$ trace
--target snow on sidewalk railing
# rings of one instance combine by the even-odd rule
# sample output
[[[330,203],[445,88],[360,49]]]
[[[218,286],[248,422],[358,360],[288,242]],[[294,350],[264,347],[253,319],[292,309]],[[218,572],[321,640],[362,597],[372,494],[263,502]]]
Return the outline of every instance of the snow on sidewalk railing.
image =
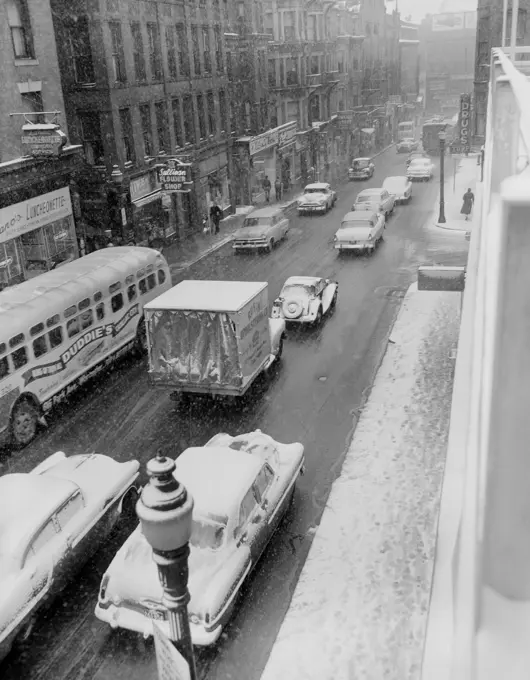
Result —
[[[451,425],[439,523],[433,587],[423,664],[423,680],[491,680],[504,676],[517,680],[530,677],[530,412],[530,83],[518,67],[530,62],[512,62],[502,49],[493,49],[489,92],[482,204],[474,219],[470,248],[454,386]],[[530,54],[530,47],[517,47],[513,53]]]

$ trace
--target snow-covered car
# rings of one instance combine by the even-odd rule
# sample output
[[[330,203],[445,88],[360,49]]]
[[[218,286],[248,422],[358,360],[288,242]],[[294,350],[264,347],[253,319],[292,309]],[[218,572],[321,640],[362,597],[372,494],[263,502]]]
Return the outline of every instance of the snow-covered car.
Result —
[[[303,195],[297,200],[297,209],[299,215],[306,214],[321,213],[325,213],[333,207],[336,201],[337,196],[335,191],[333,191],[328,183],[314,183],[306,186]]]
[[[396,204],[409,203],[412,197],[412,182],[405,176],[392,176],[385,179],[383,183],[383,188],[387,190],[390,195],[393,196]]]
[[[338,293],[338,283],[325,278],[306,276],[295,276],[287,279],[283,286],[279,296],[273,303],[271,318],[282,318],[289,322],[318,324],[324,315],[333,309],[336,304]]]
[[[57,452],[48,458],[31,472],[7,474],[0,477],[0,659],[6,656],[16,639],[27,640],[35,623],[38,609],[49,602],[59,593],[78,570],[102,544],[123,515],[133,517],[138,494],[137,481],[140,464],[136,461],[118,462],[107,456],[94,453],[68,456],[62,452]]]
[[[428,181],[433,178],[434,169],[434,165],[429,158],[417,158],[412,160],[407,169],[407,178],[412,181]]]
[[[233,239],[233,248],[236,252],[240,250],[253,249],[265,249],[271,252],[275,245],[287,236],[289,229],[289,220],[282,209],[277,207],[267,207],[252,211],[245,219],[242,227],[235,232]]]
[[[339,229],[336,233],[334,239],[334,248],[341,252],[345,250],[349,250],[361,252],[373,252],[378,244],[383,238],[383,233],[386,226],[385,216],[380,213],[369,210],[365,211],[360,211],[350,212],[345,215],[342,221]]]
[[[361,210],[361,211],[372,210],[383,213],[385,218],[394,212],[395,200],[386,189],[381,187],[363,190],[357,196],[351,209],[352,211]]]
[[[429,159],[429,158],[425,153],[418,151],[409,154],[406,161],[406,166],[408,167],[413,160],[420,159]]]
[[[176,460],[175,477],[184,485],[194,501],[189,563],[189,588],[191,597],[188,608],[192,640],[195,645],[207,646],[216,642],[233,611],[239,591],[266,548],[293,498],[296,482],[304,467],[304,447],[301,443],[283,444],[258,430],[234,437],[224,433],[216,435],[202,447],[188,448]],[[153,634],[153,620],[168,634],[167,610],[162,602],[163,593],[150,547],[142,533],[140,524],[119,550],[102,579],[95,613],[97,617],[114,628],[124,628],[140,633],[146,638]]]
[[[348,171],[348,180],[355,180],[370,179],[374,174],[375,170],[375,166],[370,157],[363,157],[354,159],[354,161]]]
[[[397,153],[409,153],[416,150],[420,144],[412,138],[404,138],[397,143],[396,147]]]

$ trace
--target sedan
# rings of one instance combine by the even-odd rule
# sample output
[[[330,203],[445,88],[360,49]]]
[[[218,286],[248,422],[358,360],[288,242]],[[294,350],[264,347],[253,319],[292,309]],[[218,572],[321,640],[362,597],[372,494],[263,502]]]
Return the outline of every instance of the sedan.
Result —
[[[28,638],[35,624],[37,611],[63,589],[76,572],[104,542],[122,515],[133,517],[138,494],[136,483],[140,465],[136,460],[120,463],[109,457],[92,453],[67,457],[63,452],[56,452],[30,473],[6,474],[0,478],[0,659],[6,656],[16,639],[23,641]]]
[[[396,147],[397,153],[409,153],[417,149],[419,145],[417,141],[412,138],[404,138],[397,143]]]
[[[383,213],[387,217],[392,214],[394,210],[395,200],[393,196],[384,188],[365,189],[358,194],[352,207],[352,211],[359,210],[363,211],[368,210],[372,210]]]
[[[329,312],[335,307],[338,295],[338,283],[330,280],[317,277],[303,276],[290,277],[285,283],[278,298],[274,301],[272,309],[272,318],[283,318],[289,322],[319,324],[324,315]]]
[[[275,245],[287,236],[289,229],[289,220],[282,209],[277,207],[267,207],[255,210],[246,217],[242,227],[235,232],[233,240],[233,249],[237,252],[241,250],[252,249],[264,249],[271,252]]]
[[[383,188],[387,190],[391,196],[393,196],[396,204],[409,203],[412,197],[412,182],[405,176],[393,176],[385,179],[383,183]]]
[[[329,184],[325,183],[314,183],[306,186],[303,194],[297,201],[298,215],[306,214],[325,213],[333,207],[337,198],[336,192],[332,190]]]
[[[434,171],[434,165],[429,158],[419,158],[412,160],[407,170],[407,178],[412,181],[428,181],[432,179]]]
[[[375,169],[375,165],[369,157],[355,158],[352,164],[348,171],[348,180],[361,180],[370,178],[374,175]]]
[[[334,248],[338,250],[339,254],[345,250],[350,250],[360,252],[373,252],[379,243],[383,238],[383,234],[386,224],[384,216],[380,213],[369,211],[358,211],[347,213],[342,220],[341,225],[334,238]]]
[[[271,540],[293,498],[298,476],[303,473],[304,447],[301,443],[283,444],[258,430],[234,437],[219,433],[203,446],[186,449],[176,461],[175,477],[182,482],[194,500],[189,563],[189,588],[191,597],[188,608],[192,640],[195,645],[209,646],[218,640],[234,609],[239,592]],[[147,638],[153,635],[153,620],[169,635],[168,613],[163,603],[163,593],[150,546],[138,526],[117,553],[102,580],[95,613],[97,617],[112,627],[133,630]]]

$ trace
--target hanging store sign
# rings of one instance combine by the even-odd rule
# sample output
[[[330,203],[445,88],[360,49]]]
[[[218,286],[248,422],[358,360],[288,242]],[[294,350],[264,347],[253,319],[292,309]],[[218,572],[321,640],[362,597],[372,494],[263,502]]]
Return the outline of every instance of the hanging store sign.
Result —
[[[62,148],[66,145],[67,139],[66,135],[54,124],[25,124],[22,128],[22,134],[21,141],[25,154],[36,158],[49,157],[57,157],[60,155]]]
[[[159,169],[159,178],[162,191],[170,193],[189,193],[193,184],[191,174],[191,164],[183,163],[177,159],[169,159],[166,165]]]
[[[249,155],[252,156],[271,147],[276,145],[278,142],[278,130],[274,129],[253,138],[249,142]]]
[[[338,128],[344,130],[351,130],[354,125],[354,120],[355,114],[353,110],[343,110],[337,112]]]
[[[291,144],[294,144],[297,132],[297,124],[298,123],[294,122],[289,125],[278,130],[278,144],[280,148],[284,147]]]
[[[470,143],[471,102],[471,94],[462,94],[460,97],[459,131],[459,136],[460,146],[465,150],[469,151]]]
[[[69,187],[64,188],[0,209],[0,243],[8,241],[16,237],[61,219],[72,215],[72,206]]]

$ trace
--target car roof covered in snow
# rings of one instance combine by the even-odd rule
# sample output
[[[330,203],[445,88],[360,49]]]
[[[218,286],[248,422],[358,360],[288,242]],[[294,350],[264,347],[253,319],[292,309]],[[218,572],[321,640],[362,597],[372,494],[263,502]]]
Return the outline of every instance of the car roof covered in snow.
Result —
[[[304,286],[314,286],[320,281],[321,277],[303,276],[292,276],[287,279],[284,284],[284,287],[293,285]]]
[[[379,196],[384,189],[382,188],[369,188],[371,189],[366,189],[361,191],[357,196],[357,198],[361,197],[362,196]]]
[[[185,450],[176,460],[175,478],[183,483],[194,499],[194,511],[200,516],[216,517],[221,521],[227,521],[233,514],[238,512],[241,502],[263,465],[263,460],[251,453],[222,446],[208,446],[206,447],[193,447]]]
[[[248,302],[268,286],[266,282],[214,281],[190,280],[184,280],[145,305],[143,309],[156,311],[163,309],[193,311],[228,312],[237,312]]]
[[[370,222],[374,225],[377,221],[378,217],[378,213],[372,210],[355,210],[347,213],[342,219],[341,224],[348,222]]]
[[[409,181],[407,177],[405,176],[392,176],[386,178],[383,183],[383,188],[385,188],[389,185],[394,185],[401,184],[406,185]]]
[[[309,189],[313,189],[324,190],[330,187],[330,185],[326,183],[313,183],[305,186],[304,191],[308,190]]]

